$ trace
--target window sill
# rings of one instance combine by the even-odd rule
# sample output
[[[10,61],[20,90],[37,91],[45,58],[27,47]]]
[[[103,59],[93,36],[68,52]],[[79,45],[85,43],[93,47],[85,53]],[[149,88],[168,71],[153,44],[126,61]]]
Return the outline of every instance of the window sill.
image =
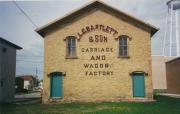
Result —
[[[77,56],[73,56],[71,57],[70,55],[69,57],[65,57],[65,59],[78,59],[78,57]]]
[[[118,58],[124,58],[129,59],[131,57],[129,56],[118,56]]]

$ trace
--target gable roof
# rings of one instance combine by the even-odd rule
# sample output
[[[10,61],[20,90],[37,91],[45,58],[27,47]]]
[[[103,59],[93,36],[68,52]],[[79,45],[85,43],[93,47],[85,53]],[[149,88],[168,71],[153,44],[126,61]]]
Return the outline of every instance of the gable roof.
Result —
[[[172,63],[180,61],[180,57],[178,57],[176,58],[166,62],[166,64]]]
[[[56,20],[45,25],[35,30],[38,33],[43,37],[47,30],[48,30],[57,24],[69,23],[70,21],[67,20],[71,20],[75,19],[73,17],[82,15],[87,12],[92,10],[93,9],[102,7],[106,9],[110,10],[118,15],[124,15],[122,16],[127,17],[132,20],[133,20],[138,23],[144,26],[145,27],[150,28],[151,32],[151,36],[153,36],[159,29],[152,25],[143,21],[132,16],[115,8],[108,5],[103,2],[99,1],[100,0],[96,0],[78,9],[73,12],[68,14],[61,18],[57,19]]]
[[[21,49],[23,48],[19,46],[10,42],[10,41],[3,39],[5,38],[0,37],[0,41],[5,43],[17,49]]]
[[[23,75],[18,77],[23,78],[21,79],[29,81],[33,80],[33,76],[31,75]]]

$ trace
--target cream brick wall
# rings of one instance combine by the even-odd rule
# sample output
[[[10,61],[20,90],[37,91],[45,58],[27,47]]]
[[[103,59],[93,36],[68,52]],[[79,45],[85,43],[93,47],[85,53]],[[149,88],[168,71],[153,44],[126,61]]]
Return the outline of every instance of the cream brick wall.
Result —
[[[132,77],[128,74],[133,71],[144,71],[148,73],[148,76],[145,76],[145,88],[146,98],[152,98],[153,91],[152,87],[151,50],[151,42],[150,33],[148,29],[144,30],[137,27],[120,19],[101,10],[96,10],[98,11],[89,12],[89,14],[82,16],[69,24],[65,26],[58,28],[58,24],[56,30],[50,31],[46,34],[45,41],[45,66],[44,83],[43,102],[46,103],[48,102],[50,95],[50,79],[48,76],[49,73],[56,71],[60,71],[66,73],[66,76],[63,77],[63,97],[62,101],[85,101],[108,101],[115,100],[120,98],[129,99],[133,99],[132,88]],[[78,59],[65,59],[66,55],[66,41],[63,39],[70,35],[76,36],[79,31],[83,28],[90,25],[95,25],[100,24],[107,25],[113,28],[118,31],[120,35],[124,34],[133,38],[129,42],[129,54],[130,58],[118,58],[118,41],[112,35],[98,30],[85,34],[80,41],[77,41],[77,53]],[[112,68],[107,69],[103,68],[95,69],[89,69],[89,71],[94,71],[92,70],[101,71],[112,70],[115,74],[111,76],[85,76],[85,72],[86,70],[83,65],[85,63],[98,63],[108,63],[113,64]],[[108,47],[113,48],[113,53],[82,53],[80,48],[89,48],[92,47],[99,47],[104,48]],[[88,38],[95,35],[103,35],[108,37],[108,43],[89,43]],[[93,55],[106,55],[106,61],[94,61],[89,59]]]

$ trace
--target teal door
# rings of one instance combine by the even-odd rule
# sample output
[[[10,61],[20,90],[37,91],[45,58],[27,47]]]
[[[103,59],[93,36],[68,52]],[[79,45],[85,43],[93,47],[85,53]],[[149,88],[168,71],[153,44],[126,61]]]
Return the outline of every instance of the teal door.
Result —
[[[144,78],[144,74],[134,74],[133,77],[133,96],[136,97],[144,97],[145,95],[145,89]]]
[[[59,74],[55,73],[53,74],[52,74],[50,82],[51,82],[51,89],[50,96],[53,97],[62,97],[62,75],[58,73]]]

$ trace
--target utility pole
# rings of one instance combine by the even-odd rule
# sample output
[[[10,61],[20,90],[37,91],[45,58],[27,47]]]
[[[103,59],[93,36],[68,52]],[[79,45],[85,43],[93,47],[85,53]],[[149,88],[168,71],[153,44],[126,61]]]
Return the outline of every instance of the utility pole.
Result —
[[[35,75],[37,78],[38,70],[36,66],[36,70],[34,71],[36,71],[36,75]]]
[[[36,81],[35,85],[37,86],[38,82],[38,70],[36,66],[35,75]]]

